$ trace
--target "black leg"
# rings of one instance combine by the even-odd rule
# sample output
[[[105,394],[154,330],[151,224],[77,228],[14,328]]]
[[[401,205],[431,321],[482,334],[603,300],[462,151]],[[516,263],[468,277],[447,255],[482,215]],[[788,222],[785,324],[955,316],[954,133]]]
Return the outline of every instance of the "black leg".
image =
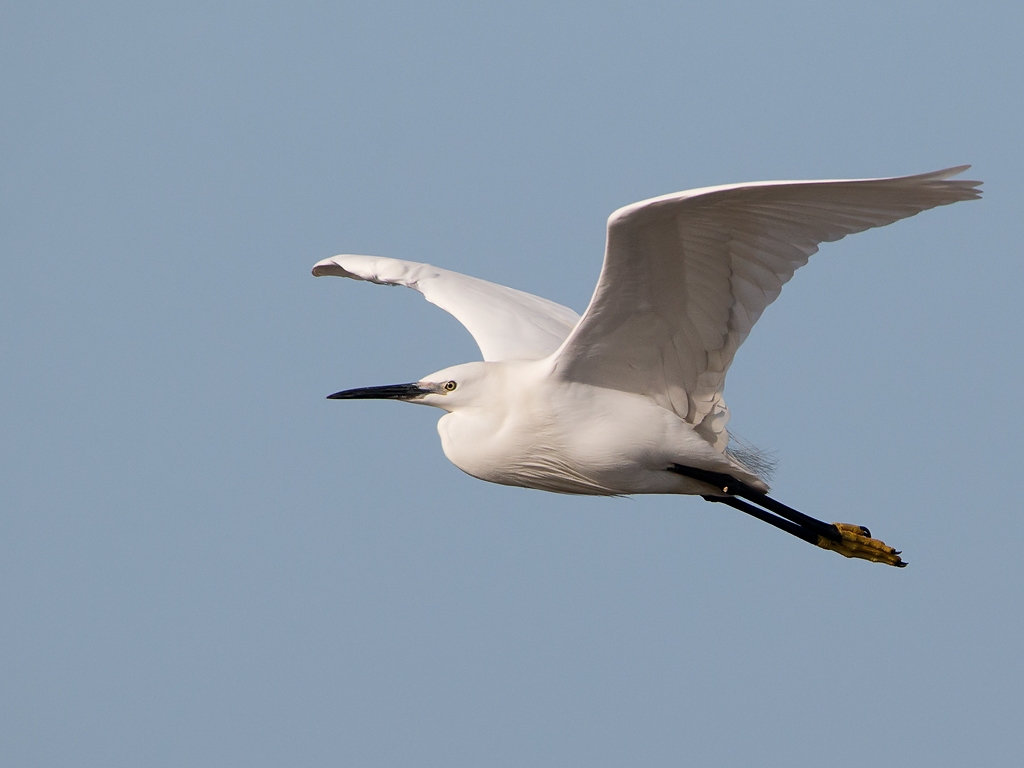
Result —
[[[834,524],[826,523],[795,510],[744,484],[740,483],[735,494],[751,501],[777,514],[786,519],[814,532],[818,535],[835,542],[843,540],[840,531]],[[865,528],[864,535],[870,536],[870,532]]]
[[[806,515],[775,500],[728,475],[676,464],[669,468],[672,472],[713,485],[729,495],[724,497],[707,495],[702,497],[706,500],[724,503],[807,541],[816,544],[819,536],[836,542],[841,541],[841,534],[835,526]],[[738,500],[736,496],[745,498],[774,513],[772,515]],[[781,525],[780,517],[791,525]]]
[[[865,559],[901,567],[907,565],[899,557],[899,552],[881,542],[871,538],[870,531],[863,526],[825,522],[804,514],[772,498],[729,475],[681,465],[673,464],[669,471],[706,483],[721,490],[725,495],[703,495],[705,500],[717,503],[723,503],[817,546],[835,551],[847,557]],[[751,504],[736,497],[747,499]]]
[[[707,495],[703,497],[706,501],[725,504],[767,523],[803,540],[816,545],[819,538],[817,534],[799,525],[765,511],[737,498],[729,496],[715,496]]]

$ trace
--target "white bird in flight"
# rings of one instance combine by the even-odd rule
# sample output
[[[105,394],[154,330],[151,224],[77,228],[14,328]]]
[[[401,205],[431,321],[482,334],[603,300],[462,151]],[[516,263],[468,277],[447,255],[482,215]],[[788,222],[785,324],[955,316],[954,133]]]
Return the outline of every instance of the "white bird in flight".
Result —
[[[447,412],[437,423],[444,453],[460,470],[485,481],[563,493],[600,495],[689,494],[727,504],[806,541],[847,556],[904,567],[900,553],[876,539],[863,526],[819,521],[772,499],[757,461],[729,446],[728,411],[723,396],[725,377],[734,355],[766,307],[779,296],[782,287],[822,244],[936,207],[979,197],[978,181],[952,179],[969,165],[919,175],[881,179],[759,182],[700,188],[641,201],[616,210],[608,220],[605,256],[597,287],[582,318],[570,309],[531,294],[422,263],[362,255],[340,255],[317,262],[312,273],[413,288],[461,322],[477,342],[484,361],[452,366],[412,383],[352,389],[330,395],[331,399],[392,399],[432,406]]]

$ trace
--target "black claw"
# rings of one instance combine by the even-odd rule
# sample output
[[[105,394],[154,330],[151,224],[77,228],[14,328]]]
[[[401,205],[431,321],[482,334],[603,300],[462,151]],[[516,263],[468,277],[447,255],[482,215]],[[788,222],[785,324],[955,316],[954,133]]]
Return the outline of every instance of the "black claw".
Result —
[[[867,536],[865,537],[871,538],[871,534],[870,530],[866,527],[864,526],[860,526],[860,528],[862,535]]]

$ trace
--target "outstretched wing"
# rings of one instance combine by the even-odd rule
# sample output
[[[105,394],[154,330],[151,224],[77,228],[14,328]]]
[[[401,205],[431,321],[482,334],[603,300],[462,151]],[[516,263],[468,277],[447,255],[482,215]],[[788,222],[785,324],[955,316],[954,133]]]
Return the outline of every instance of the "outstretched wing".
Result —
[[[901,219],[937,206],[980,197],[976,181],[949,180],[969,165],[921,175],[886,179],[766,182],[703,188],[651,199],[619,209],[609,219],[605,260],[595,293],[580,323],[555,355],[556,374],[566,379],[649,395],[692,424],[722,451],[729,439],[724,427],[729,415],[721,396],[726,374],[736,352],[765,308],[780,295],[781,288],[823,243]]]
[[[340,255],[317,262],[312,271],[314,276],[334,275],[386,285],[402,285],[417,290],[430,302],[450,313],[465,326],[477,343],[485,361],[542,359],[553,353],[562,343],[579,320],[579,316],[571,309],[531,294],[426,264],[381,257],[353,255]]]

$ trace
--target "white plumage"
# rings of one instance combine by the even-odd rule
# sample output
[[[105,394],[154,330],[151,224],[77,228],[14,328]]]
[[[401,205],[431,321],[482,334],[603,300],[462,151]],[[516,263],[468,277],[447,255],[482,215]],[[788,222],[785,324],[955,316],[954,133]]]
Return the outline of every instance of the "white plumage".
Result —
[[[485,361],[536,359],[549,355],[557,349],[579,321],[579,316],[569,308],[531,294],[426,264],[373,256],[341,255],[319,262],[313,269],[314,276],[335,275],[381,284],[406,286],[419,291],[427,300],[452,314],[469,330],[480,348]]]
[[[725,376],[736,352],[760,316],[794,274],[822,244],[935,207],[978,197],[980,182],[952,179],[968,166],[919,175],[884,179],[762,182],[702,188],[645,200],[619,209],[609,217],[605,258],[596,290],[583,317],[565,307],[527,293],[424,264],[370,256],[340,255],[315,264],[313,275],[332,275],[413,288],[453,315],[472,333],[485,360],[444,369],[413,384],[351,390],[332,396],[338,399],[385,397],[436,406],[448,412],[438,424],[444,450],[451,461],[473,476],[495,482],[570,493],[696,493],[711,497],[732,495],[721,478],[732,478],[757,494],[768,490],[764,480],[727,451],[729,413],[723,398]]]

